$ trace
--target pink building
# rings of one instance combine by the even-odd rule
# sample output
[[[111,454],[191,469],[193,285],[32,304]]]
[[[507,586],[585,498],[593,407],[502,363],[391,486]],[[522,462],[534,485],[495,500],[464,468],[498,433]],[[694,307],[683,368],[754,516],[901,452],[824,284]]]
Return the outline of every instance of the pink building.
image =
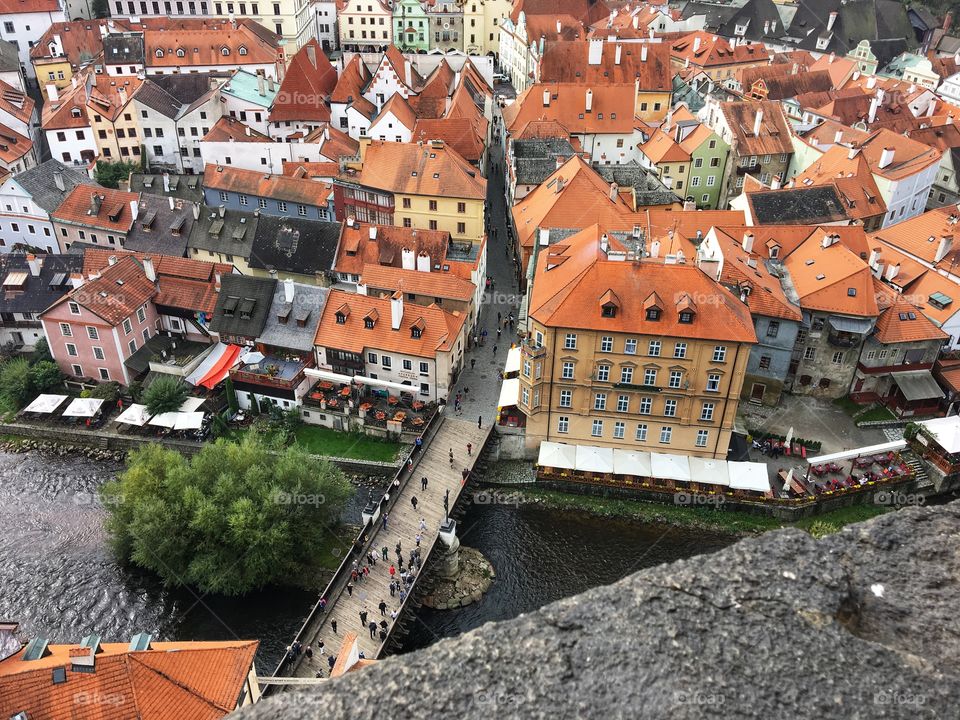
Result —
[[[125,256],[103,270],[100,276],[86,282],[66,295],[43,313],[41,320],[51,353],[63,372],[72,376],[128,384],[130,380],[124,361],[158,330],[159,319],[152,300],[158,291],[155,283],[148,278],[141,263],[131,256]]]

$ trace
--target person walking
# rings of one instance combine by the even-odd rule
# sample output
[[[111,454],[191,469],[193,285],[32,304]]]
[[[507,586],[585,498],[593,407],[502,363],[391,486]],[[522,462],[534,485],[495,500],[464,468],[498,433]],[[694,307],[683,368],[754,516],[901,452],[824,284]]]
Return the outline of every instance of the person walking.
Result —
[[[370,639],[375,640],[377,635],[377,631],[378,627],[376,621],[370,621],[368,625],[369,632],[370,636]]]
[[[383,561],[387,561],[388,559],[388,545],[387,547],[386,545],[382,547],[381,552]]]
[[[497,352],[498,347],[495,343],[493,346],[493,355],[495,356]],[[498,332],[498,338],[499,336],[499,330]]]
[[[467,449],[468,456],[472,456],[472,443],[468,442],[466,447]]]
[[[476,362],[476,358],[471,358],[471,370],[473,370],[475,366]]]
[[[478,429],[482,429],[482,415],[478,417]],[[452,463],[452,454],[451,456],[451,465]]]
[[[389,513],[385,512],[382,518],[382,529],[385,530],[387,529],[388,521],[388,514]]]
[[[332,655],[331,654],[328,658],[328,664],[331,671],[334,667],[336,662],[336,656]]]
[[[395,621],[397,618],[398,614],[396,610],[392,611],[391,611],[390,615],[391,621]]]
[[[406,598],[407,594],[406,590],[402,589],[401,589],[399,593],[399,598],[401,606],[404,602]]]
[[[368,616],[368,612],[366,608],[362,609],[364,610],[359,611],[359,615],[361,622],[361,627],[366,627],[367,623]]]
[[[498,326],[496,330],[498,341],[501,336],[502,330],[502,328]],[[496,353],[496,350],[494,350],[494,353]]]
[[[324,641],[322,639],[318,639],[317,644],[318,642],[318,652],[322,657],[325,653]]]
[[[307,645],[304,652],[306,657],[308,660],[312,660],[313,656],[313,650],[311,646]]]
[[[337,623],[336,619],[332,619],[331,622],[331,628],[334,634],[337,634]]]
[[[394,581],[391,580],[389,587],[391,597],[395,596],[396,587]]]
[[[427,476],[423,476],[421,479],[421,487],[422,491],[426,491],[428,484],[428,480]]]
[[[346,589],[348,593],[349,594],[347,595],[352,597],[353,587],[354,587],[352,582],[348,582],[346,586]]]
[[[427,525],[426,527],[426,525],[425,518],[421,517],[420,522],[420,531],[425,533]]]
[[[416,547],[420,546],[421,539],[421,535],[418,533],[415,537]]]
[[[414,510],[416,510],[418,501],[416,496],[412,496],[411,499],[411,503]]]
[[[389,569],[389,573],[392,581],[396,574],[396,569],[394,565],[392,563]]]
[[[451,447],[449,451],[449,461],[451,466],[453,465],[454,461],[454,457],[452,447]]]
[[[502,317],[502,316],[501,312],[498,312],[497,314],[497,318],[498,326],[501,321]]]
[[[379,609],[381,613],[381,617],[386,615],[386,610],[387,606],[385,602],[386,601],[381,600],[378,606]]]

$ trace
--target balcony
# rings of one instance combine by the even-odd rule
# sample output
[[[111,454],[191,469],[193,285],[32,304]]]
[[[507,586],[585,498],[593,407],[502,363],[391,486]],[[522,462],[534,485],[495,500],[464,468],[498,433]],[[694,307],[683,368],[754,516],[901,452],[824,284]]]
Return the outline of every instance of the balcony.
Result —
[[[827,341],[830,345],[842,348],[850,348],[858,346],[864,337],[860,334],[833,330],[828,333]]]
[[[532,359],[544,357],[546,354],[546,348],[541,346],[538,347],[528,340],[525,340],[521,342],[521,347],[523,355]]]
[[[230,375],[234,382],[239,382],[291,391],[295,389],[304,379],[304,369],[313,365],[311,359],[288,359],[271,356],[267,356],[258,363],[246,365],[241,369],[231,370]]]

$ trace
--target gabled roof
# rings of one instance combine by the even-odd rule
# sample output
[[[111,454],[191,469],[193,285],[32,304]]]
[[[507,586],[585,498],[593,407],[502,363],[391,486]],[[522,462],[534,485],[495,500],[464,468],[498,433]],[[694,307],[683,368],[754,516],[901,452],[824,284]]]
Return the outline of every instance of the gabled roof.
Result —
[[[286,295],[285,281],[277,282],[271,307],[267,315],[264,328],[257,341],[274,348],[298,350],[302,352],[313,351],[315,337],[330,290],[326,288],[302,283],[291,283],[294,293],[292,302],[287,302]],[[280,322],[280,314],[285,314],[286,322]]]
[[[846,221],[850,219],[835,185],[825,184],[808,187],[802,186],[772,190],[764,190],[746,193],[747,200],[750,205],[755,224],[762,225],[775,223],[812,225]]]
[[[955,240],[958,229],[958,219],[960,211],[955,204],[927,211],[917,216],[879,230],[871,236],[871,240],[879,240],[931,264],[941,264],[945,267],[953,267],[960,257],[960,251]],[[938,260],[937,255],[943,237],[950,237],[947,254]]]
[[[55,210],[64,200],[69,192],[78,185],[94,185],[86,173],[71,166],[66,166],[57,160],[51,159],[18,174],[14,176],[15,181],[29,194],[34,202],[49,213]],[[59,173],[65,190],[60,190],[54,177],[54,173]]]
[[[942,341],[948,338],[947,333],[943,332],[937,325],[924,315],[920,308],[913,304],[902,295],[874,277],[874,285],[880,309],[880,314],[875,324],[874,337],[877,341],[886,344],[931,341]]]
[[[331,191],[330,186],[324,183],[275,174],[265,174],[261,172],[229,166],[206,164],[204,174],[204,187],[212,189],[245,194],[255,197],[272,198],[278,200],[316,206],[325,206]]]
[[[7,313],[15,312],[40,314],[65,294],[72,289],[69,279],[71,275],[80,273],[83,259],[76,254],[56,255],[38,255],[34,257],[40,266],[39,275],[33,276],[27,254],[17,252],[11,252],[0,255],[0,283],[4,283],[10,274],[17,273],[19,277],[23,277],[23,282],[15,286],[4,285],[0,297],[0,312]]]
[[[337,85],[338,81],[337,73],[315,38],[311,38],[294,56],[287,69],[280,87],[279,92],[270,111],[269,120],[275,122],[298,120],[325,122],[329,121],[330,115],[326,100]]]
[[[355,54],[346,65],[341,72],[336,85],[330,96],[330,102],[341,103],[351,103],[362,97],[363,90],[371,77],[359,54]]]
[[[881,129],[874,132],[858,146],[872,172],[892,180],[899,180],[916,174],[939,162],[943,152],[922,143],[886,129]],[[887,147],[895,150],[892,162],[884,168],[880,166],[884,151]]]
[[[401,194],[441,196],[480,200],[486,198],[486,180],[480,176],[478,171],[452,148],[441,142],[419,143],[403,143],[372,141],[364,150],[362,171],[344,178],[349,181],[375,188]]]
[[[750,155],[791,154],[793,150],[791,139],[791,132],[782,108],[777,101],[742,102],[737,101],[721,103],[720,108],[724,115],[728,125],[738,140],[738,155],[743,156]],[[761,112],[759,134],[754,134],[755,120]]]
[[[266,324],[267,316],[271,309],[276,288],[277,279],[230,274],[222,278],[220,291],[210,325],[212,331],[222,335],[240,336],[253,339],[260,336]]]
[[[660,129],[656,129],[648,141],[640,146],[640,150],[653,164],[683,162],[689,162],[691,158],[690,153],[679,144],[667,133]]]
[[[413,129],[412,140],[426,142],[433,140],[441,140],[457,152],[465,159],[474,164],[479,162],[485,149],[484,138],[480,136],[473,122],[464,118],[443,118],[441,119],[421,119],[416,121]]]
[[[418,229],[386,225],[371,225],[353,222],[343,224],[334,267],[335,272],[359,275],[368,266],[373,264],[401,268],[403,248],[413,251],[414,257],[425,255],[429,257],[432,270],[444,262],[450,242],[450,235],[448,231]]]
[[[426,358],[435,358],[438,352],[450,352],[455,346],[467,317],[465,313],[448,312],[435,305],[422,306],[405,303],[399,330],[391,329],[391,302],[389,297],[378,297],[348,293],[338,290],[331,290],[315,340],[316,346],[359,354],[368,348]],[[365,328],[364,318],[375,309],[379,318],[373,328]],[[345,305],[349,307],[349,313],[342,324],[336,322],[336,313]],[[414,338],[410,328],[416,323],[421,327],[420,338]]]
[[[627,262],[610,260],[600,247],[601,237],[605,234],[598,225],[591,225],[563,241],[544,249],[538,256],[528,313],[539,322],[553,328],[576,328],[672,337],[684,337],[753,343],[756,339],[749,310],[727,290],[692,264],[667,265],[655,262]],[[689,296],[711,298],[711,302],[699,304],[692,323],[681,323],[676,303]],[[601,316],[600,301],[611,291],[616,294],[621,304],[614,317]],[[647,320],[646,306],[650,298],[661,307],[660,319]]]
[[[436,272],[426,272],[411,270],[377,264],[368,264],[363,266],[361,273],[361,281],[369,289],[380,289],[390,291],[400,291],[407,294],[468,302],[474,297],[476,286],[470,281],[452,273]]]
[[[72,79],[76,81],[76,85],[69,85],[61,90],[57,102],[48,101],[43,104],[41,115],[41,125],[45,131],[73,128],[90,128],[90,122],[85,108],[88,100],[86,89],[87,79],[94,72],[91,68],[85,71],[75,74]]]
[[[87,100],[87,105],[91,111],[104,117],[111,121],[115,121],[123,112],[145,80],[137,76],[110,76],[103,74],[94,74],[92,84],[89,88]]]
[[[419,94],[420,97],[447,98],[451,93],[456,75],[444,57],[431,74],[427,78]]]
[[[140,306],[153,298],[157,293],[157,286],[147,279],[141,264],[132,255],[126,255],[119,258],[116,263],[103,268],[99,277],[89,280],[60,299],[56,304],[69,300],[75,302],[111,325],[117,325],[132,314]]]
[[[258,221],[248,264],[252,267],[268,270],[276,270],[281,273],[296,273],[308,275],[327,273],[331,269],[335,260],[340,229],[340,223],[293,217],[280,217],[269,215],[261,215]]]
[[[101,643],[95,656],[95,672],[80,672],[72,669],[71,654],[81,649],[75,645],[47,645],[49,655],[37,660],[24,661],[20,653],[0,663],[0,714],[9,718],[21,711],[31,718],[70,718],[74,720],[119,720],[136,717],[145,720],[175,720],[182,717],[197,720],[219,720],[234,711],[253,664],[258,643],[254,641],[227,641],[223,642],[152,642],[149,651],[129,651],[129,643]],[[51,683],[51,672],[58,668],[64,669],[67,682]],[[111,702],[76,702],[77,697],[111,697]]]
[[[572,133],[581,134],[605,133],[610,134],[631,134],[634,128],[634,108],[636,97],[633,84],[606,84],[588,85],[569,83],[542,83],[533,85],[519,95],[515,102],[502,110],[505,127],[511,132],[537,120],[557,121]],[[591,98],[591,112],[586,111],[588,92]],[[545,105],[544,98],[550,98]]]
[[[877,303],[870,269],[864,260],[852,252],[841,242],[835,242],[824,248],[824,238],[833,234],[833,229],[828,227],[815,232],[787,257],[784,262],[800,300],[802,309],[864,317],[876,317],[878,313]]]
[[[203,138],[203,142],[254,142],[259,143],[272,142],[271,138],[240,121],[227,115],[222,115]]]
[[[750,43],[734,46],[726,39],[706,31],[696,31],[671,42],[670,55],[676,63],[686,63],[688,59],[691,65],[706,68],[744,63],[768,63],[769,52],[762,43]]]
[[[130,203],[139,201],[139,194],[86,184],[75,186],[56,210],[51,213],[52,220],[88,226],[123,233],[129,231],[133,221]]]
[[[417,71],[413,64],[405,58],[401,52],[395,45],[391,44],[385,49],[381,58],[381,67],[385,64],[390,67],[395,74],[398,82],[403,84],[416,93],[423,87],[424,79]],[[406,71],[409,66],[410,82],[406,81]]]
[[[124,242],[125,248],[133,251],[156,254],[160,253],[177,257],[183,256],[185,252],[194,221],[194,203],[178,198],[172,198],[172,208],[170,198],[141,192],[138,207],[138,217],[133,223]]]
[[[844,212],[848,217],[860,219],[886,214],[886,207],[868,163],[859,152],[851,159],[849,149],[839,145],[831,148],[817,161],[809,166],[793,180],[793,187],[798,189],[829,185],[834,186],[842,202]]]
[[[551,41],[546,43],[540,63],[539,80],[544,83],[603,84],[629,84],[638,83],[638,92],[666,92],[672,89],[672,71],[670,65],[670,49],[667,43],[640,44],[607,42],[600,40]],[[594,43],[600,44],[601,50],[599,64],[589,63],[590,46]],[[643,49],[647,51],[644,59]]]
[[[376,125],[378,121],[386,115],[386,113],[391,112],[403,126],[412,132],[416,122],[416,115],[401,93],[394,93],[384,104],[379,114],[371,121],[371,126]]]
[[[145,79],[136,95],[136,100],[171,119],[178,119],[189,112],[196,105],[212,97],[219,83],[208,74],[188,74],[155,75]]]
[[[254,64],[271,64],[276,62],[281,51],[278,37],[272,33],[265,33],[253,19],[239,19],[232,23],[223,19],[208,19],[206,26],[198,26],[194,23],[186,23],[178,18],[167,18],[163,28],[149,28],[144,31],[145,62],[148,67],[212,66],[231,68],[241,65]],[[178,55],[178,51],[184,52],[182,57]]]
[[[0,79],[0,109],[6,112],[18,120],[29,125],[35,109],[35,101],[25,93],[5,82]]]

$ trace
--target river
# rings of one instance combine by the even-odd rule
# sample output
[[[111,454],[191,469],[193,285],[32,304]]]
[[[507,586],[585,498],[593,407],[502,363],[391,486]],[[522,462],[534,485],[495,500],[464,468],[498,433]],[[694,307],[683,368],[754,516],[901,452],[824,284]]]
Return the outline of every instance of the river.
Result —
[[[122,466],[83,458],[0,453],[0,525],[4,530],[0,556],[0,619],[18,621],[28,636],[44,635],[52,642],[76,642],[93,631],[107,641],[123,641],[144,630],[158,639],[204,640],[258,638],[261,642],[257,665],[260,672],[271,672],[317,596],[313,591],[274,587],[237,599],[164,588],[153,575],[118,565],[112,556],[102,524],[106,514],[96,501],[97,488]],[[728,536],[551,510],[537,505],[470,504],[458,530],[462,543],[480,550],[493,562],[498,578],[482,602],[458,611],[420,611],[404,649],[422,648],[440,638],[457,635],[492,620],[506,619],[589,588],[614,581],[640,568],[719,549],[732,541]],[[362,503],[358,496],[347,511],[356,516]],[[499,466],[513,472],[516,466]]]

